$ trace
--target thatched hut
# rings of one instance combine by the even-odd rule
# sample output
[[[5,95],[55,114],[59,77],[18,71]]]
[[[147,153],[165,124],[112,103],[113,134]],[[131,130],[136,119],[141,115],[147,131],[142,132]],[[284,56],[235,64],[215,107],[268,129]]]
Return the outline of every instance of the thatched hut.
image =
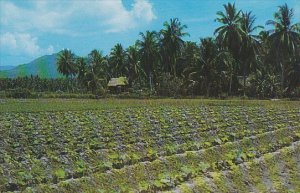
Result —
[[[111,90],[109,91],[115,93],[119,93],[125,91],[126,91],[128,85],[128,81],[126,77],[120,77],[118,78],[111,78],[107,85],[109,90]]]

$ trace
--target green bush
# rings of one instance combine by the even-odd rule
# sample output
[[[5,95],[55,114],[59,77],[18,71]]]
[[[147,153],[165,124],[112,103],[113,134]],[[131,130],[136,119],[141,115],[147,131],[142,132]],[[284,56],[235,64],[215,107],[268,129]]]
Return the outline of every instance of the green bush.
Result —
[[[13,98],[31,98],[35,97],[35,95],[31,93],[32,92],[28,89],[24,88],[16,88],[18,89],[13,89],[6,91],[6,97]]]
[[[300,87],[298,87],[294,89],[291,93],[292,99],[296,99],[297,100],[298,99],[299,101],[300,95]]]
[[[164,73],[159,79],[159,83],[157,87],[157,94],[161,96],[163,96],[176,97],[180,95],[182,90],[183,80],[180,78],[171,76],[169,73]]]

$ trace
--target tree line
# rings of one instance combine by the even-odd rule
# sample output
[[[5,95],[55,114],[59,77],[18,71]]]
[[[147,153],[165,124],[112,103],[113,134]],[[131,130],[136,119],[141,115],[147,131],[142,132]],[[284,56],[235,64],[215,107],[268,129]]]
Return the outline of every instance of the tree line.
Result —
[[[294,11],[285,4],[279,7],[272,20],[267,21],[266,25],[271,26],[271,30],[266,30],[261,26],[255,24],[256,17],[251,12],[245,12],[236,8],[235,4],[228,3],[224,5],[224,11],[218,11],[215,21],[221,26],[214,30],[214,37],[201,38],[199,42],[183,41],[184,37],[190,35],[186,32],[187,26],[181,23],[178,18],[173,18],[163,24],[163,28],[159,31],[148,31],[139,33],[140,37],[134,44],[125,49],[121,44],[116,44],[105,57],[101,51],[95,49],[90,52],[87,57],[77,57],[71,50],[65,49],[60,52],[57,61],[57,68],[59,72],[66,76],[70,82],[77,82],[67,91],[82,90],[93,93],[103,93],[107,91],[107,84],[110,78],[124,76],[128,78],[130,88],[134,91],[142,89],[154,94],[167,96],[184,95],[204,95],[210,97],[217,97],[222,95],[260,97],[288,97],[300,95],[300,23],[293,23]]]

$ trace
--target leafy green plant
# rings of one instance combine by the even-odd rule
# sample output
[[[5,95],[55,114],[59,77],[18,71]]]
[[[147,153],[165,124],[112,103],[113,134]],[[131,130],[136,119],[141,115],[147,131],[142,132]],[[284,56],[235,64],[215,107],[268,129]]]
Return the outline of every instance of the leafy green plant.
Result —
[[[32,177],[31,173],[24,171],[18,171],[17,174],[17,181],[18,185],[23,186],[27,185],[27,183],[30,183],[33,179],[33,175]]]
[[[66,173],[65,173],[64,169],[60,169],[62,168],[54,170],[53,175],[53,179],[55,184],[56,183],[61,180],[62,180],[66,177]]]
[[[76,178],[84,176],[84,173],[87,172],[88,168],[86,164],[83,160],[79,160],[75,162],[74,177],[76,177]]]
[[[198,164],[198,167],[199,171],[203,173],[208,171],[208,170],[211,166],[209,163],[201,162]]]

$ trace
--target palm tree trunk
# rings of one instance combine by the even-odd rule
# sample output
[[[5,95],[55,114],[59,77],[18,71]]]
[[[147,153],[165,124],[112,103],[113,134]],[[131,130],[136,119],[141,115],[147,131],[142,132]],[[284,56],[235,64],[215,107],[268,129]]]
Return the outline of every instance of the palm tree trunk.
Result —
[[[66,76],[67,80],[67,93],[69,93],[69,76],[68,75]]]
[[[176,63],[174,63],[174,76],[176,79],[177,74],[176,76]]]
[[[149,77],[150,91],[152,92],[153,87],[152,86],[152,73],[150,71]]]
[[[232,73],[230,76],[229,90],[229,96],[231,96],[232,84]]]
[[[207,92],[206,93],[208,98],[210,95],[210,90],[211,84],[210,81],[207,85]]]
[[[71,89],[72,93],[74,93],[74,89],[73,85],[74,81],[73,83],[74,79],[72,75],[71,76],[70,81]]]
[[[176,72],[176,58],[174,58],[172,62],[173,64],[173,70],[174,72],[173,71],[174,75],[175,79],[177,75]],[[175,57],[175,56],[174,55],[174,57]]]
[[[243,96],[246,96],[245,92],[246,90],[246,66],[245,64],[243,71]]]
[[[283,83],[285,83],[285,79],[284,75],[285,71],[284,73],[285,69],[283,64],[282,63],[282,62],[280,62],[281,72],[281,86],[282,92],[283,92],[285,88],[285,84]]]

